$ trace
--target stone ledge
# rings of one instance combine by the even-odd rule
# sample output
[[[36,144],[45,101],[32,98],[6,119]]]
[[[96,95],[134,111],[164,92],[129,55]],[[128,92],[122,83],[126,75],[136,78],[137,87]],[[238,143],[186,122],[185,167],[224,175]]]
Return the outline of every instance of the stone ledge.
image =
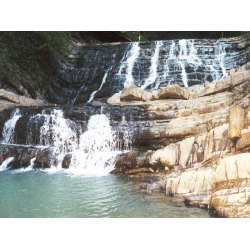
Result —
[[[4,89],[0,89],[0,99],[6,100],[11,102],[23,105],[37,106],[41,106],[45,105],[45,102],[42,100],[37,100],[33,99],[23,96],[18,95],[11,92],[5,91]]]

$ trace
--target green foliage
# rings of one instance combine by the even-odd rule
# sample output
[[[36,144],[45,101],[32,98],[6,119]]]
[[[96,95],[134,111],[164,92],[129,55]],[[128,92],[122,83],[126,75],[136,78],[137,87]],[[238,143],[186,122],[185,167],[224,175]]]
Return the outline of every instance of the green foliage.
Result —
[[[67,44],[71,36],[70,32],[0,32],[0,81],[4,84],[10,85],[18,90],[20,85],[21,84],[28,89],[38,90],[36,88],[43,89],[45,84],[46,79],[49,73],[51,62],[54,55],[63,57],[67,55],[70,51]]]
[[[230,121],[230,115],[228,115],[226,119],[226,122],[229,123]]]

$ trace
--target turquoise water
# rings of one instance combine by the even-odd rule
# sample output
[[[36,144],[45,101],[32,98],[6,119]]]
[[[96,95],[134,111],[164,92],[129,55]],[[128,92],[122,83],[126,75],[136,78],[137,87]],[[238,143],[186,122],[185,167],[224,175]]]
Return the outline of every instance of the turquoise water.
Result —
[[[88,218],[109,217],[118,218],[122,217],[127,218],[168,217],[166,218],[181,217],[181,218],[190,217],[194,218],[201,217],[210,217],[208,211],[198,208],[188,208],[182,203],[162,193],[156,193],[152,195],[148,195],[139,190],[140,182],[127,178],[112,175],[102,176],[89,176],[73,175],[62,171],[54,173],[50,173],[38,170],[23,172],[7,170],[0,172],[0,218],[10,218],[53,218],[57,217],[62,218]]]

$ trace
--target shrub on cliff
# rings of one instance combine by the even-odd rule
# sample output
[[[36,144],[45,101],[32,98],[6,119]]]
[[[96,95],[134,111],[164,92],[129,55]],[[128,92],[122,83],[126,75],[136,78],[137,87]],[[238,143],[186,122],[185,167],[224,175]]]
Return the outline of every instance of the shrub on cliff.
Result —
[[[52,60],[54,56],[66,56],[70,51],[67,45],[67,43],[71,37],[71,32],[19,32],[7,31],[5,32],[0,32],[0,88],[4,87],[7,88],[9,87],[16,92],[20,94],[28,94],[35,98],[38,92],[45,93],[46,91],[46,81],[51,69]]]

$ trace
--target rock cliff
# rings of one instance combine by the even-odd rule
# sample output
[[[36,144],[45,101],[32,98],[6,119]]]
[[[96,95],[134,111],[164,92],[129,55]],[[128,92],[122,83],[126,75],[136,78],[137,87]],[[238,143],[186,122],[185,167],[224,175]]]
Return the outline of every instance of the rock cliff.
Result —
[[[249,189],[250,167],[249,162],[250,136],[249,119],[250,115],[249,104],[250,62],[237,69],[232,69],[225,79],[208,83],[203,86],[196,86],[174,91],[179,93],[178,100],[172,88],[158,91],[168,94],[160,95],[155,100],[147,101],[143,100],[137,101],[132,97],[123,101],[116,96],[109,99],[109,104],[122,106],[135,105],[143,107],[147,112],[151,124],[147,132],[147,138],[150,143],[148,147],[149,151],[131,155],[126,159],[126,165],[118,161],[114,173],[127,175],[134,178],[147,178],[156,181],[143,187],[150,193],[155,190],[165,190],[166,194],[182,197],[187,205],[192,205],[209,208],[216,212],[220,217],[250,217]],[[184,99],[182,92],[186,92]],[[144,131],[143,126],[140,131]]]

